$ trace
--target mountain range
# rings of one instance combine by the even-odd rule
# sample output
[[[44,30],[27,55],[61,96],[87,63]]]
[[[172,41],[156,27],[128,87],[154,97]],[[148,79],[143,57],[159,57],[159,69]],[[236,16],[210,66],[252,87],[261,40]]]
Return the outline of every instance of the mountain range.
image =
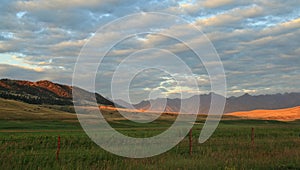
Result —
[[[93,101],[93,97],[95,96],[98,104],[103,105],[121,107],[130,108],[134,107],[134,109],[155,111],[176,112],[180,111],[180,107],[181,103],[185,103],[191,108],[197,104],[195,99],[200,97],[199,113],[208,113],[210,106],[211,98],[214,94],[215,97],[224,98],[226,102],[224,113],[228,113],[242,111],[248,111],[260,109],[273,110],[300,106],[300,93],[295,93],[273,94],[253,96],[247,93],[238,97],[232,97],[226,98],[220,95],[213,93],[192,96],[192,97],[184,99],[168,99],[160,98],[151,100],[141,101],[140,103],[132,105],[122,100],[117,100],[113,101],[104,97],[97,93],[92,93],[78,87],[74,87],[51,82],[52,81],[44,80],[35,82],[20,80],[0,79],[0,98],[17,100],[32,104],[66,105],[73,105],[73,102],[79,102],[77,101],[73,101],[72,96],[72,91],[76,90],[76,95],[79,95],[83,101],[80,101],[80,104],[88,104]]]
[[[161,110],[165,107],[164,112],[179,112],[181,103],[187,104],[186,108],[191,108],[198,103],[194,102],[196,97],[200,98],[199,112],[204,114],[208,113],[210,106],[211,98],[213,94],[215,97],[224,98],[226,101],[224,112],[228,113],[240,111],[248,111],[260,109],[271,110],[287,108],[295,107],[300,105],[300,93],[293,93],[275,94],[261,95],[253,96],[247,93],[241,96],[237,97],[232,97],[226,98],[214,93],[209,93],[211,94],[197,95],[192,97],[184,99],[168,99],[160,98],[152,100],[143,101],[137,104],[132,105],[134,108],[142,110],[152,110],[150,111]],[[121,104],[126,107],[129,107],[129,103],[117,101],[116,103]]]

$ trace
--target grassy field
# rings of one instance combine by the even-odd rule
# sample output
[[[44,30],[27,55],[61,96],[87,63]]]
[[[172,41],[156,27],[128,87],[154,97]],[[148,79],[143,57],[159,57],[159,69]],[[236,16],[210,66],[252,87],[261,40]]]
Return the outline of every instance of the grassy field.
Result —
[[[217,130],[209,140],[203,144],[198,144],[197,142],[204,120],[201,116],[193,128],[193,153],[189,156],[189,142],[187,137],[179,144],[168,152],[154,157],[142,159],[133,159],[120,157],[112,154],[102,149],[90,140],[74,117],[69,117],[71,113],[63,113],[63,117],[51,117],[57,119],[41,119],[37,120],[25,119],[0,119],[0,169],[300,169],[300,121],[290,122],[286,122],[255,120],[238,120],[225,117],[220,124]],[[110,124],[120,132],[130,136],[142,137],[155,135],[168,128],[172,122],[172,116],[168,116],[169,119],[161,119],[149,124],[141,124],[121,119],[111,120]],[[61,148],[58,162],[56,159],[57,139],[60,134],[61,138]],[[41,107],[50,114],[56,110],[46,108],[43,106],[26,106],[33,110],[36,107]],[[254,147],[251,143],[251,130],[252,126],[255,130],[255,142]],[[2,110],[10,110],[7,104],[5,109],[0,109],[0,113],[4,118],[7,113]],[[41,114],[38,111],[35,116]],[[108,113],[107,114],[112,115],[115,113]]]
[[[171,150],[163,154],[151,158],[141,159],[132,159],[116,156],[109,153],[100,148],[89,139],[81,129],[79,123],[58,121],[10,121],[6,120],[0,122],[0,127],[1,131],[0,136],[0,169],[108,169],[300,169],[300,124],[295,122],[293,123],[285,123],[269,121],[223,121],[214,134],[205,144],[198,144],[197,139],[202,125],[195,125],[193,129],[193,153],[191,157],[189,154],[187,138]],[[128,135],[135,136],[153,135],[162,129],[152,126],[147,127],[147,130],[139,130],[136,125],[130,126],[130,122],[126,121],[119,121],[117,122],[111,122],[119,131]],[[55,156],[57,145],[57,138],[59,134],[61,137],[61,149],[59,161],[56,161]],[[255,127],[255,145],[251,146],[251,127]],[[170,126],[167,121],[160,122],[162,127]]]

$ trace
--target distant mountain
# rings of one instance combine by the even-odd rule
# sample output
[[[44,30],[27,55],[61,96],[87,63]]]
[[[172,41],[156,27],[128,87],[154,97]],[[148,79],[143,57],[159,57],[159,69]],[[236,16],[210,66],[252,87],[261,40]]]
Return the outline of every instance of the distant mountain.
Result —
[[[291,93],[277,94],[273,94],[253,96],[247,93],[239,97],[231,97],[227,99],[225,110],[226,113],[230,112],[243,111],[247,111],[261,109],[265,109],[269,110],[280,109],[289,108],[293,107],[300,106],[300,93]]]
[[[0,98],[17,100],[32,104],[66,105],[71,105],[75,102],[81,105],[89,105],[89,103],[93,102],[93,98],[96,97],[97,103],[103,105],[109,105],[113,106],[122,107],[133,109],[129,103],[121,100],[117,100],[113,102],[109,100],[97,93],[92,93],[80,88],[60,84],[45,80],[35,82],[18,80],[2,79],[0,81]],[[260,109],[271,110],[288,108],[300,106],[300,93],[285,93],[283,94],[262,95],[254,96],[247,94],[237,97],[232,97],[226,98],[226,103],[224,112],[227,113],[242,111],[248,111]],[[181,103],[187,103],[187,109],[192,108],[198,104],[196,99],[200,97],[200,102],[199,113],[208,113],[210,106],[211,98],[213,95],[218,98],[225,98],[217,94],[211,93],[210,94],[196,95],[186,99],[165,99],[159,98],[154,100],[144,101],[133,105],[134,108],[142,110],[156,111],[175,112],[179,112]],[[75,96],[80,96],[80,101],[73,101],[72,95],[72,91],[76,92]]]
[[[226,113],[241,111],[247,111],[261,109],[266,109],[270,110],[288,108],[298,106],[300,106],[300,93],[286,93],[282,94],[264,95],[252,96],[248,94],[245,94],[239,97],[232,97],[226,98],[226,103],[224,111]],[[191,107],[196,105],[195,98],[200,97],[200,102],[199,113],[208,113],[210,107],[211,97],[213,94],[217,97],[225,97],[212,93],[203,95],[198,95],[185,99],[167,99],[166,106],[164,111],[169,112],[177,112],[180,110],[180,106],[181,102],[187,103],[187,107]],[[161,110],[163,104],[166,99],[154,99],[156,100],[143,101],[133,106],[137,109],[148,110],[150,107],[152,111]]]
[[[76,91],[76,95],[79,95],[81,98],[80,104],[87,104],[92,101],[93,97],[95,96],[98,104],[107,105],[114,105],[114,103],[97,93],[92,93],[77,87],[67,86],[69,85],[63,85],[46,80],[34,82],[18,80],[2,79],[0,81],[0,98],[10,99],[17,100],[32,104],[39,104],[62,105],[73,105],[72,93],[72,89]],[[78,100],[74,102],[79,102]]]
[[[123,100],[119,99],[112,101],[116,104],[125,108],[131,109],[135,109],[131,104]]]
[[[175,112],[179,112],[181,107],[181,103],[186,103],[185,108],[194,108],[192,107],[199,104],[194,102],[199,101],[200,101],[199,113],[208,113],[210,105],[211,100],[211,96],[214,95],[217,97],[224,97],[213,93],[209,93],[211,94],[198,95],[185,99],[182,100],[177,98],[175,99],[163,99],[161,98],[153,100],[147,101],[143,101],[137,104],[133,105],[136,109],[148,110],[155,111]],[[196,98],[200,98],[201,99],[196,99]],[[163,107],[165,108],[163,111]]]
[[[157,111],[172,112],[178,112],[180,110],[181,100],[179,99],[166,99],[161,98],[157,99],[148,101],[143,101],[138,104],[134,105],[133,106],[137,109],[153,111]]]

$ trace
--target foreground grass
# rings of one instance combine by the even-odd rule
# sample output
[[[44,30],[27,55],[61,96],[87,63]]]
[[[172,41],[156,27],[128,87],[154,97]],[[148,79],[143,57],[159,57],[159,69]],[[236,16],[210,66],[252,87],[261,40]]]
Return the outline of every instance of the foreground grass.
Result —
[[[166,153],[151,158],[139,159],[134,159],[119,157],[105,151],[92,142],[89,138],[82,130],[78,122],[41,120],[37,121],[21,120],[16,121],[2,120],[0,124],[0,169],[300,169],[300,126],[299,122],[287,123],[272,121],[236,120],[223,120],[214,134],[208,141],[203,144],[198,144],[197,141],[202,126],[201,121],[193,127],[193,153],[191,157],[189,154],[188,138],[184,139],[181,143]],[[151,136],[159,133],[168,127],[173,121],[161,120],[147,126],[130,122],[125,120],[111,121],[111,124],[119,131],[130,136]],[[58,134],[61,136],[61,149],[59,162],[55,158]],[[255,145],[251,146],[251,129],[253,126],[255,130]]]

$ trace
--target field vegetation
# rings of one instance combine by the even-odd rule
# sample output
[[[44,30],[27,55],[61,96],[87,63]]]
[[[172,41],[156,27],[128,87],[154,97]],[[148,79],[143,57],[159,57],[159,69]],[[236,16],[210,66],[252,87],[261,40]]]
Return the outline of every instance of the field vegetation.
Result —
[[[197,142],[201,129],[205,120],[205,116],[200,116],[193,128],[193,148],[192,155],[189,154],[189,142],[187,137],[172,149],[165,153],[151,158],[137,159],[126,158],[114,155],[102,149],[90,140],[90,138],[85,134],[77,120],[75,113],[65,112],[55,108],[51,108],[41,105],[30,105],[18,102],[6,100],[1,100],[0,119],[0,169],[300,169],[300,121],[286,122],[267,120],[242,120],[232,117],[224,117],[216,131],[208,141],[202,144]],[[155,135],[167,129],[172,123],[177,116],[171,115],[166,115],[151,123],[147,124],[136,123],[125,119],[117,119],[118,113],[109,111],[105,111],[105,115],[110,116],[109,123],[120,132],[129,136],[142,137],[147,137]],[[59,135],[61,138],[61,148],[58,161],[56,160],[57,142]],[[255,136],[253,145],[251,141],[251,129],[254,128]]]

